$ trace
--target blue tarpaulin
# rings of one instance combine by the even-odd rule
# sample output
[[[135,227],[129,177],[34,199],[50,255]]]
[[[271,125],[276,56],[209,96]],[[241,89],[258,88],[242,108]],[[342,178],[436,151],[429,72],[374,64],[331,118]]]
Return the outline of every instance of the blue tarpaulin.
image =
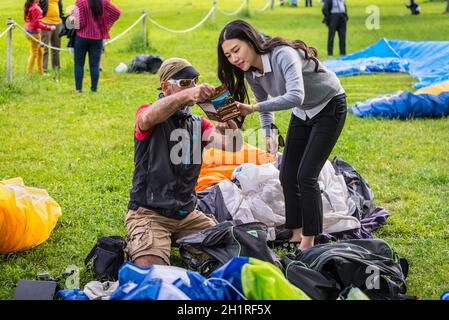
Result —
[[[407,72],[420,81],[413,86],[417,89],[422,88],[426,89],[449,80],[449,41],[416,41],[394,40],[384,38],[364,49],[346,56],[323,62],[327,67],[339,76],[346,76],[384,72]],[[376,117],[405,119],[423,117],[439,117],[449,115],[449,92],[447,88],[437,93],[423,93],[401,92],[383,95],[376,98],[357,103],[349,109],[355,115],[361,117]]]
[[[338,75],[355,75],[365,73],[392,72],[408,72],[409,74],[420,81],[413,86],[417,89],[433,85],[437,83],[449,80],[449,41],[417,41],[393,40],[382,38],[382,39],[368,47],[352,54],[335,59],[330,60],[323,62],[327,67]]]
[[[369,99],[363,102],[358,102],[350,108],[350,112],[359,117],[372,117],[395,118],[403,119],[423,117],[440,117],[449,115],[449,92],[444,92],[438,95],[430,94],[416,94],[409,92],[403,92],[396,95],[384,95],[380,97],[372,99]]]

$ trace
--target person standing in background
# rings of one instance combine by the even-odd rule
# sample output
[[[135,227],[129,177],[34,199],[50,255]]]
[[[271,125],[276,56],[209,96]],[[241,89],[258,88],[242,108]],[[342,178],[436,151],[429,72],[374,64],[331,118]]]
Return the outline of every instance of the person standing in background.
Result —
[[[346,5],[345,0],[324,0],[323,5],[322,12],[324,16],[323,23],[327,24],[328,30],[328,39],[327,46],[328,56],[333,56],[333,49],[335,33],[338,32],[339,38],[340,55],[346,55],[346,31],[348,18],[347,9]]]
[[[100,65],[101,53],[103,45],[103,40],[110,38],[109,31],[113,24],[120,18],[121,11],[108,0],[77,0],[76,5],[69,18],[69,23],[77,26],[76,39],[75,37],[74,67],[76,90],[77,93],[81,93],[84,74],[84,68],[86,56],[89,53],[89,63],[91,79],[91,92],[97,91],[100,74]]]
[[[312,0],[305,0],[305,6],[307,7],[311,6],[309,7],[312,7]]]
[[[411,14],[414,15],[419,15],[420,13],[420,8],[419,4],[417,4],[414,0],[410,0],[410,4],[408,6],[405,2],[406,7],[411,10]]]
[[[42,21],[45,25],[49,26],[53,26],[56,28],[52,31],[44,30],[42,32],[42,42],[48,45],[49,44],[53,47],[57,48],[61,48],[61,40],[59,36],[62,27],[63,11],[63,5],[62,0],[40,0],[39,3],[41,8],[43,12],[43,17]],[[51,49],[51,54],[52,70],[60,70],[60,55],[59,50]],[[44,73],[48,73],[48,58],[49,48],[45,47],[44,49],[43,62],[43,69]]]
[[[42,10],[39,5],[39,0],[26,0],[24,7],[24,19],[26,23],[25,28],[27,32],[33,39],[27,37],[30,42],[31,46],[30,54],[27,65],[27,74],[31,74],[33,71],[35,63],[37,66],[39,76],[43,74],[43,49],[37,41],[41,41],[41,31],[44,30],[52,31],[55,30],[55,26],[48,26],[42,23],[41,20],[43,18],[43,14]]]

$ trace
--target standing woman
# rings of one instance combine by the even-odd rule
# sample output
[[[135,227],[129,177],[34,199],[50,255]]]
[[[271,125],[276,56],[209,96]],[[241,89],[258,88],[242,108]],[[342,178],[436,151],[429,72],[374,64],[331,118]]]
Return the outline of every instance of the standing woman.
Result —
[[[108,0],[77,0],[76,5],[69,18],[69,22],[77,27],[74,50],[74,67],[76,90],[78,93],[82,93],[82,84],[83,80],[86,55],[89,54],[89,62],[91,81],[91,91],[96,93],[100,74],[100,61],[102,48],[104,39],[110,39],[109,31],[112,26],[119,18],[121,11]]]
[[[32,36],[35,40],[41,41],[41,31],[46,30],[50,31],[55,30],[55,26],[48,26],[42,23],[41,20],[43,17],[43,12],[39,5],[39,0],[26,0],[24,7],[24,19],[26,23],[25,28],[28,34]],[[29,37],[27,37],[31,44],[30,54],[27,65],[27,74],[31,74],[33,71],[35,63],[37,66],[39,76],[43,74],[43,55],[44,51],[38,42],[34,40]]]
[[[259,112],[263,129],[269,129],[274,122],[273,111],[293,109],[280,170],[280,178],[285,198],[286,214],[286,228],[292,230],[291,243],[300,243],[299,249],[304,250],[314,245],[315,236],[322,232],[323,222],[323,215],[321,195],[317,180],[320,172],[335,145],[344,125],[347,111],[346,95],[336,75],[325,68],[317,58],[317,51],[299,40],[289,41],[278,37],[262,40],[261,34],[252,26],[240,19],[227,24],[220,34],[218,46],[218,77],[232,92],[243,115]],[[244,79],[249,83],[257,102],[253,105],[242,103],[249,101]],[[267,135],[267,147],[271,153],[275,145],[273,137]]]

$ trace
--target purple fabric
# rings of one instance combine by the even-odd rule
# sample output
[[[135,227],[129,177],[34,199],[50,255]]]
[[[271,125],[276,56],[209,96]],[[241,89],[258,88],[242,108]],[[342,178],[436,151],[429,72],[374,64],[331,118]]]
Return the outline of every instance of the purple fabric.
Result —
[[[361,238],[373,238],[373,232],[380,228],[381,226],[386,225],[387,219],[390,215],[386,209],[380,207],[376,207],[369,215],[361,220],[362,227],[359,231]]]

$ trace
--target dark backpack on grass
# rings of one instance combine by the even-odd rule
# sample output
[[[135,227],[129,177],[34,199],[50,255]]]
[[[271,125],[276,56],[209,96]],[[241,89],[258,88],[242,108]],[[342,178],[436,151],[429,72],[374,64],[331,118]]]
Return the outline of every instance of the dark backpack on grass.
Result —
[[[157,73],[163,61],[162,57],[161,57],[157,55],[137,55],[132,61],[128,67],[128,72],[131,73],[137,73],[148,72],[153,74]]]
[[[279,257],[267,246],[267,226],[259,222],[243,223],[238,220],[233,220],[220,223],[213,227],[204,230],[200,232],[177,240],[179,247],[180,256],[188,266],[206,276],[219,267],[225,264],[235,256],[243,256],[256,258],[260,260],[269,262],[279,267],[282,267]]]
[[[98,280],[103,280],[116,281],[118,278],[118,273],[119,269],[125,260],[125,254],[126,242],[121,236],[109,236],[111,237],[102,236],[98,238],[97,242],[85,259],[85,263],[87,270],[92,271]]]
[[[363,291],[370,299],[379,300],[416,299],[416,297],[406,295],[406,279],[408,272],[408,261],[398,256],[384,241],[377,239],[362,239],[360,240],[350,240],[318,245],[299,253],[295,256],[290,255],[283,262],[289,264],[293,260],[298,262],[286,267],[287,271],[287,279],[309,294],[308,289],[312,287],[305,281],[304,277],[316,280],[317,276],[316,271],[324,277],[318,277],[321,285],[313,291],[317,299],[337,299],[338,291],[348,287],[356,287]]]

